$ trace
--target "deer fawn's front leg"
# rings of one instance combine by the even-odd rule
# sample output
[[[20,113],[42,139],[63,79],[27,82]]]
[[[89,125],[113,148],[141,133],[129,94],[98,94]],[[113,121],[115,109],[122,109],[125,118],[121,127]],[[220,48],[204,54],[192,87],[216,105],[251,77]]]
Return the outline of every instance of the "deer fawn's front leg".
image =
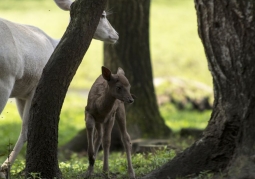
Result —
[[[129,178],[131,179],[135,179],[135,173],[132,164],[131,156],[131,152],[132,146],[129,134],[128,133],[126,127],[126,118],[124,104],[122,104],[123,106],[118,109],[116,115],[116,119],[118,123],[121,135],[121,137],[124,147],[126,151],[127,158],[128,164],[128,170]]]
[[[108,160],[110,147],[111,141],[111,134],[114,123],[115,118],[115,114],[113,114],[113,116],[109,118],[107,122],[104,124],[103,141],[103,150],[104,154],[103,167],[103,171],[106,173],[108,173],[109,169]]]
[[[93,172],[94,165],[95,159],[94,149],[93,142],[93,137],[95,125],[95,121],[93,117],[86,111],[85,113],[86,127],[87,132],[88,146],[88,152],[89,164],[88,169],[85,175],[86,178],[90,176]]]

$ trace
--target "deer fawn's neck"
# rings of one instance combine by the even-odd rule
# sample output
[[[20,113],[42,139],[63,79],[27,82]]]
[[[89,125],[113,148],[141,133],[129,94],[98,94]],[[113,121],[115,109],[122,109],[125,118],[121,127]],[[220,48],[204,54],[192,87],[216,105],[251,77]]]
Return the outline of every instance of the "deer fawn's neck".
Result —
[[[116,98],[111,94],[110,89],[108,85],[106,85],[104,92],[100,99],[99,99],[97,103],[98,111],[100,111],[100,113],[105,115],[106,116],[113,108],[116,101]]]

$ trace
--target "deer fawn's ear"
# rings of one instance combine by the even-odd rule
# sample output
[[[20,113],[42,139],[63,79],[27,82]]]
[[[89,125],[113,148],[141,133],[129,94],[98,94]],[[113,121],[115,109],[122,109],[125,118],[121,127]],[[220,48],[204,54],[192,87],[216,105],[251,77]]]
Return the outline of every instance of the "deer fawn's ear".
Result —
[[[120,74],[125,75],[125,73],[123,69],[119,67],[118,68],[117,74]]]
[[[134,99],[138,98],[133,94],[131,94],[132,98]]]
[[[110,70],[107,68],[103,66],[102,67],[102,75],[105,80],[110,81],[111,77],[111,73],[112,74]]]

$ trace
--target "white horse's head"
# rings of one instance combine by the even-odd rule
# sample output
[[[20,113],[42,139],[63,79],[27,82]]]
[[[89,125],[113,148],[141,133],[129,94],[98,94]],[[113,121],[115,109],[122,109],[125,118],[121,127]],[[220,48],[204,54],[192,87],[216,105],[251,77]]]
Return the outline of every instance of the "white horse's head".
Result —
[[[119,38],[118,34],[115,30],[111,25],[109,22],[106,17],[106,13],[107,12],[103,11],[98,25],[93,38],[100,40],[105,42],[114,44],[118,39]]]
[[[115,30],[111,25],[107,19],[106,17],[106,13],[104,10],[100,18],[100,20],[94,35],[93,38],[99,40],[109,43],[113,44],[116,43],[119,37],[117,32]],[[64,10],[69,10],[70,12],[70,7],[72,3],[72,1],[70,0],[54,0],[55,2],[60,8]]]

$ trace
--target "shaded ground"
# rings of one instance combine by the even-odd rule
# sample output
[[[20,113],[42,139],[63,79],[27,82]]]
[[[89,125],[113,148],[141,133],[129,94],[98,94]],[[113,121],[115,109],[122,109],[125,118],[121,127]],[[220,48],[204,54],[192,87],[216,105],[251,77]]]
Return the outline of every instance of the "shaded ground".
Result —
[[[168,139],[138,139],[132,140],[132,152],[135,153],[147,153],[152,152],[152,153],[156,150],[166,147],[175,151],[178,153],[182,151],[186,148],[188,147],[197,139],[202,135],[202,130],[189,128],[184,128],[186,129],[182,129],[179,133],[174,134]],[[113,139],[111,145],[111,152],[117,151],[124,151],[120,138],[118,138],[118,134],[114,133],[113,135]],[[63,157],[67,159],[69,159],[73,152],[67,150],[68,145],[63,147],[65,148],[60,148],[60,152],[64,155],[60,155]],[[75,148],[77,154],[82,157],[82,156],[86,156],[86,150],[79,148]],[[75,141],[79,141],[82,142],[79,138]],[[85,142],[84,145],[88,145]],[[99,149],[102,150],[102,148]]]
[[[160,139],[149,140],[141,139],[133,140],[133,152],[147,156],[154,155],[156,160],[165,160],[160,156],[158,155],[157,150],[164,148],[163,150],[167,152],[174,150],[173,155],[174,157],[174,153],[178,154],[191,145],[195,141],[195,137],[190,135],[187,137],[182,137],[181,134],[173,134],[172,137],[166,140]],[[87,164],[87,159],[86,150],[75,155],[77,158],[81,159],[79,167],[83,167],[82,171],[76,171],[75,163],[74,163],[77,159],[74,158],[68,161],[64,158],[60,151],[59,162],[63,161],[67,163],[72,163],[75,165],[68,169],[69,175],[70,171],[73,178],[82,179],[83,177],[82,173],[86,172],[86,166],[84,169],[84,165]],[[125,175],[122,173],[126,171],[124,161],[123,169],[117,168],[117,169],[112,166],[110,170],[111,172],[109,176],[112,179],[125,179]],[[146,166],[142,165],[143,166],[137,165],[137,160],[133,160],[134,168],[137,172],[138,179],[142,176],[138,174],[138,170],[143,170],[144,175],[151,171]],[[92,178],[95,179],[102,179],[105,175],[100,171],[98,164],[95,168],[95,173]],[[119,159],[115,157],[120,155],[115,153],[110,155],[110,159],[114,161]],[[120,150],[121,156],[125,158],[124,150]],[[102,161],[102,155],[101,151],[99,156],[97,160]],[[21,174],[13,176],[13,178],[18,178],[23,176]],[[66,168],[61,170],[66,172]],[[121,163],[116,164],[119,166]],[[70,156],[72,155],[70,152]]]

